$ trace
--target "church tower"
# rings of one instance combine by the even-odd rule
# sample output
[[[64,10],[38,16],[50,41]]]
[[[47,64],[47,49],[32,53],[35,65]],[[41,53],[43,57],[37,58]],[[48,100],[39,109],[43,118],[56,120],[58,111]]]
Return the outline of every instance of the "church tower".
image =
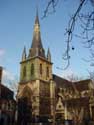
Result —
[[[18,100],[22,98],[27,98],[28,101],[32,108],[32,118],[34,121],[36,117],[39,119],[45,119],[47,120],[53,116],[53,109],[54,87],[54,83],[52,79],[52,69],[51,54],[49,49],[48,48],[47,56],[45,55],[45,51],[43,47],[41,38],[40,25],[39,20],[38,13],[37,11],[36,15],[34,27],[32,43],[30,48],[29,51],[28,55],[26,54],[26,50],[25,46],[22,55],[22,59],[20,63],[20,80],[18,90],[17,98]]]
[[[29,50],[29,53],[27,57],[26,56],[26,50],[25,46],[23,52],[22,56],[21,67],[20,82],[27,82],[32,80],[36,80],[39,79],[47,82],[48,81],[52,79],[52,70],[51,55],[49,50],[48,48],[47,58],[45,55],[45,51],[42,44],[41,38],[40,27],[38,15],[38,13],[37,11],[35,22],[33,36],[33,38],[31,46]]]

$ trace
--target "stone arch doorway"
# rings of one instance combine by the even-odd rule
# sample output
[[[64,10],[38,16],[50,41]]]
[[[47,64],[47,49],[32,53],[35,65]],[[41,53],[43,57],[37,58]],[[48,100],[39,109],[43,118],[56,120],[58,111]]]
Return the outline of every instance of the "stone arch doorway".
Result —
[[[22,98],[27,98],[28,101],[31,101],[31,96],[32,98],[33,93],[30,87],[29,86],[25,86],[27,87],[24,87],[22,94]]]
[[[18,125],[27,125],[32,119],[32,102],[31,104],[32,91],[30,87],[26,86],[23,90],[21,98],[18,99]]]

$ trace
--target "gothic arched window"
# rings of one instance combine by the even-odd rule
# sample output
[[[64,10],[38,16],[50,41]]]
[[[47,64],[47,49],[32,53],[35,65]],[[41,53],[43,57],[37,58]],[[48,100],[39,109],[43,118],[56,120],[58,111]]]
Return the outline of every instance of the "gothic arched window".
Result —
[[[40,64],[40,73],[42,76],[42,64]]]
[[[31,64],[31,76],[34,75],[34,64]]]
[[[24,66],[23,71],[23,77],[26,77],[26,66]]]
[[[46,76],[49,77],[49,67],[47,67],[46,72]]]

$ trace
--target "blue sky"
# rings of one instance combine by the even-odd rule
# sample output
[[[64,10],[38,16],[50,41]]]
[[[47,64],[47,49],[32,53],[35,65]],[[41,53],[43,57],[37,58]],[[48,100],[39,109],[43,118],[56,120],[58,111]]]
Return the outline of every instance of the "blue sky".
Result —
[[[20,70],[20,66],[19,62],[21,61],[21,56],[23,49],[24,45],[26,45],[27,50],[27,54],[31,45],[33,33],[34,19],[35,21],[36,12],[37,0],[0,0],[0,65],[1,65],[8,71],[15,76],[19,76]],[[40,0],[38,5],[39,11],[40,22],[41,28],[41,32],[42,42],[45,49],[47,51],[48,46],[49,47],[52,55],[53,69],[53,73],[63,76],[70,75],[68,74],[73,73],[79,76],[87,76],[88,74],[87,69],[91,70],[91,68],[88,63],[87,63],[82,60],[83,56],[84,58],[88,58],[89,52],[88,54],[88,50],[83,48],[81,42],[78,38],[74,38],[73,41],[74,47],[75,45],[75,49],[71,54],[71,61],[70,65],[66,71],[56,69],[58,66],[62,68],[64,67],[64,62],[62,59],[62,55],[64,51],[66,46],[65,43],[65,39],[66,39],[64,35],[66,26],[67,26],[69,18],[75,9],[78,4],[78,0],[73,1],[73,0],[68,1],[64,2],[64,3],[60,1],[60,3],[58,4],[56,13],[50,15],[44,19],[41,19],[44,10],[46,6],[47,0],[45,1]],[[79,33],[79,28],[75,30]],[[73,2],[72,4],[70,3]]]

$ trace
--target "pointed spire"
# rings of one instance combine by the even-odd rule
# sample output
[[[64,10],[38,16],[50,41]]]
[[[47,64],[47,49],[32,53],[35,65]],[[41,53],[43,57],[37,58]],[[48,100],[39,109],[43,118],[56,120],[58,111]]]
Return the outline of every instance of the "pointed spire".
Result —
[[[36,13],[35,24],[36,24],[40,25],[39,21],[38,10],[38,6],[36,9]]]
[[[49,47],[48,49],[47,56],[47,60],[51,62],[51,55]]]
[[[29,54],[29,57],[32,57],[37,55],[40,56],[45,57],[45,54],[41,40],[40,26],[38,14],[38,8],[36,11],[36,15],[34,28],[33,37],[32,43]]]
[[[25,61],[26,59],[26,48],[25,45],[23,50],[22,57],[22,61]]]
[[[33,39],[32,43],[31,48],[43,48],[41,40],[40,27],[38,14],[38,10],[37,9],[36,15],[34,28]]]

